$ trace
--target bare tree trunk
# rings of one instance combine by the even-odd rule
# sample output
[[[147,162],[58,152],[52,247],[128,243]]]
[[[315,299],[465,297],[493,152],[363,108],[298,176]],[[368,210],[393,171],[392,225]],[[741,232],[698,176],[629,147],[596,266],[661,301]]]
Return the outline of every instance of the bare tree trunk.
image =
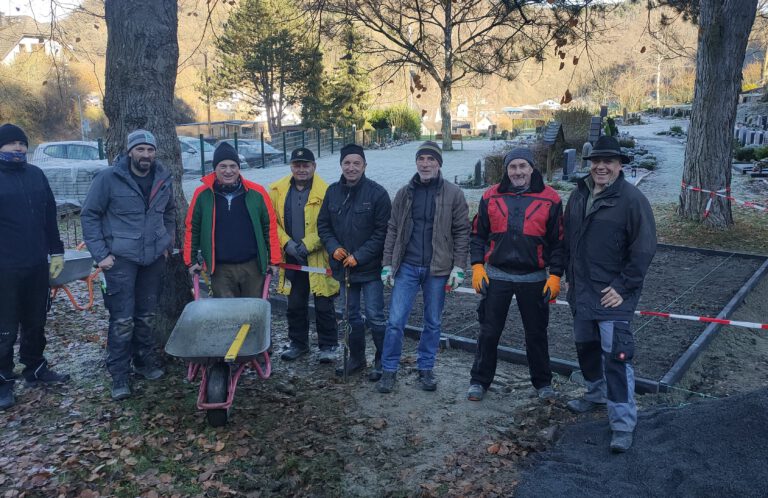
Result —
[[[139,128],[148,129],[157,139],[158,160],[171,169],[177,210],[175,248],[181,248],[187,204],[181,186],[182,168],[180,149],[173,119],[173,101],[179,54],[177,36],[177,2],[173,0],[105,0],[105,17],[108,34],[106,58],[106,83],[104,109],[110,124],[106,134],[108,157],[111,159],[124,150],[128,133]],[[166,338],[190,296],[190,282],[180,254],[175,254],[169,260],[165,276],[165,290],[161,296],[158,332]]]
[[[757,0],[700,0],[699,33],[694,97],[683,171],[683,184],[713,191],[730,189],[731,181],[731,167],[732,139],[738,95],[740,90],[743,64],[748,37],[755,18]],[[701,222],[709,227],[726,228],[733,224],[730,201],[722,197],[712,198],[710,194],[683,189],[680,196],[679,214],[684,218]],[[711,198],[711,205],[706,209]]]
[[[453,82],[453,49],[452,30],[453,26],[452,21],[452,2],[448,1],[443,4],[445,21],[444,26],[444,47],[444,61],[445,65],[443,78],[440,84],[441,98],[441,109],[443,141],[443,150],[448,151],[453,150],[451,135],[452,130],[451,115],[452,86]]]

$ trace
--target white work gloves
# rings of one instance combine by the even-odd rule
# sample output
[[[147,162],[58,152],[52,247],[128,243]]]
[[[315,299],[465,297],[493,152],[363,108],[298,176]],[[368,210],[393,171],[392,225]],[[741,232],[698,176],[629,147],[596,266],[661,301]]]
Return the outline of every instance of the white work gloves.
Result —
[[[382,268],[381,275],[381,279],[385,287],[390,287],[390,288],[394,286],[394,278],[392,266],[388,265]]]
[[[454,266],[448,278],[447,285],[450,286],[450,290],[452,291],[458,288],[464,282],[465,276],[464,270],[460,267]]]

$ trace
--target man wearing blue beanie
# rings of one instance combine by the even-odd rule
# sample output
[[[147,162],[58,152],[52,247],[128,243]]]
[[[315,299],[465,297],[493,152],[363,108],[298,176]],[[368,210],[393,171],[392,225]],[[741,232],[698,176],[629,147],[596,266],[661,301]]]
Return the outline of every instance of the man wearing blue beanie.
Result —
[[[480,401],[494,379],[497,357],[497,347],[504,327],[512,297],[516,297],[525,332],[526,352],[532,384],[540,399],[550,399],[556,396],[551,384],[552,374],[550,366],[547,331],[549,315],[549,301],[558,297],[560,278],[564,271],[563,210],[561,199],[555,190],[544,184],[542,174],[535,169],[533,156],[529,148],[515,148],[504,156],[505,169],[500,183],[489,188],[483,195],[472,228],[470,251],[474,289],[483,296],[478,311],[481,328],[475,360],[472,368],[468,400]]]

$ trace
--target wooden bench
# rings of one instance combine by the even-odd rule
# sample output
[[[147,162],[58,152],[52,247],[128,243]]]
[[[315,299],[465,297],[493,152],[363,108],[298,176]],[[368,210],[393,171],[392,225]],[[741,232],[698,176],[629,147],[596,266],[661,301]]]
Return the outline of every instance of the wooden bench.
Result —
[[[451,134],[451,139],[452,143],[455,141],[459,141],[461,150],[463,151],[463,135],[461,134]],[[436,134],[435,139],[437,141],[441,141],[443,138],[443,134],[439,133],[440,134]]]

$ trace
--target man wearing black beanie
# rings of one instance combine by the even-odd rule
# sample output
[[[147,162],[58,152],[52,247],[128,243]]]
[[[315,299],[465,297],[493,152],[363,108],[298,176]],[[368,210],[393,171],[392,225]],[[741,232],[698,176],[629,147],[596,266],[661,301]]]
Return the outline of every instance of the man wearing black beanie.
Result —
[[[190,273],[204,269],[211,275],[212,292],[214,297],[262,297],[265,276],[269,265],[278,265],[281,259],[281,253],[274,210],[266,190],[260,185],[241,177],[239,156],[236,150],[226,142],[222,142],[215,150],[213,158],[214,172],[200,179],[203,184],[195,191],[187,212],[184,257]],[[202,254],[203,266],[198,262],[198,250]]]
[[[28,385],[67,381],[70,377],[50,370],[43,354],[46,343],[44,332],[46,320],[49,285],[49,278],[57,278],[64,266],[64,251],[57,224],[56,203],[46,177],[39,168],[26,162],[28,140],[22,129],[12,124],[0,125],[0,241],[0,268],[3,276],[0,280],[0,411],[15,405],[13,388],[16,377],[14,373],[13,350],[19,330],[21,334],[19,357],[25,367],[22,373]],[[51,265],[46,260],[50,254]]]
[[[373,369],[368,377],[371,382],[381,379],[381,359],[386,321],[384,313],[383,286],[380,276],[384,244],[391,208],[388,192],[381,186],[365,176],[366,161],[363,149],[357,144],[348,144],[341,149],[340,158],[342,174],[341,179],[328,188],[318,219],[318,234],[331,258],[330,263],[334,278],[341,283],[341,301],[347,302],[351,331],[348,342],[350,358],[347,367],[347,374],[360,371],[367,366],[365,351],[365,326],[370,329],[376,350]],[[365,321],[361,311],[361,296],[365,301]],[[345,275],[349,275],[349,288],[345,288]]]

